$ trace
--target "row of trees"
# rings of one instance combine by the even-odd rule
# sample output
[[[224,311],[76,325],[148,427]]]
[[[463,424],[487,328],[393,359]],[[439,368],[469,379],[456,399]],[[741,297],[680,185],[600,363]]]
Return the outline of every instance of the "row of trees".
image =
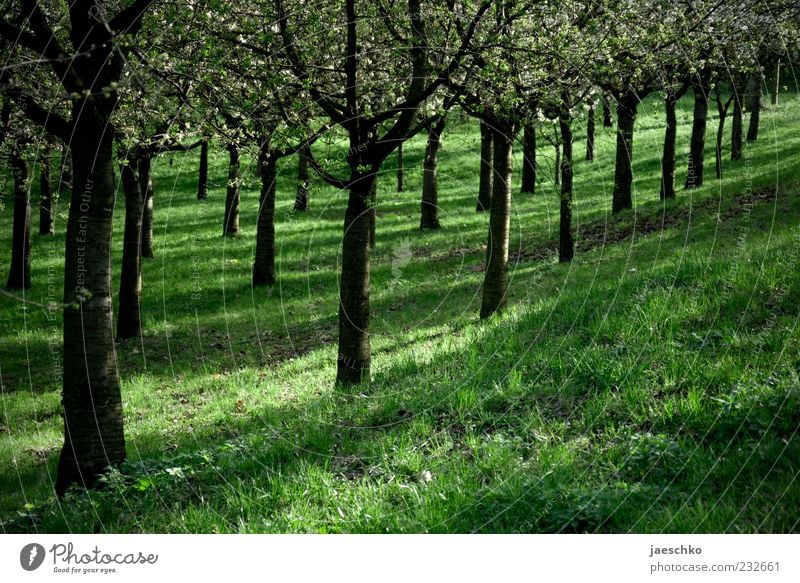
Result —
[[[376,238],[376,180],[381,167],[392,154],[402,160],[402,144],[420,132],[427,134],[420,219],[422,229],[438,229],[437,155],[450,110],[456,107],[481,121],[480,183],[476,185],[476,210],[488,212],[487,258],[480,315],[483,319],[503,310],[507,290],[513,146],[521,142],[524,151],[523,192],[536,190],[536,133],[548,126],[559,155],[560,205],[559,260],[572,260],[573,127],[586,119],[587,159],[593,159],[595,116],[599,111],[608,126],[616,109],[617,145],[612,208],[615,213],[632,208],[632,164],[636,114],[640,102],[652,92],[663,93],[666,119],[661,198],[675,197],[676,102],[691,90],[695,102],[687,189],[703,185],[708,107],[715,102],[719,112],[715,169],[720,176],[724,123],[732,106],[732,159],[742,156],[743,111],[750,111],[749,139],[756,139],[764,71],[778,70],[796,45],[797,11],[793,2],[752,0],[626,0],[546,2],[542,0],[258,0],[244,4],[225,0],[73,0],[68,6],[54,0],[12,0],[0,20],[2,143],[15,182],[14,247],[9,288],[29,287],[29,159],[35,145],[41,173],[43,230],[51,234],[50,185],[67,181],[71,185],[64,260],[63,405],[65,432],[56,488],[60,495],[72,484],[90,486],[104,469],[125,459],[125,442],[114,340],[140,334],[141,257],[152,256],[152,159],[165,152],[201,148],[197,199],[208,196],[208,143],[223,141],[230,157],[222,235],[237,235],[242,154],[256,152],[261,185],[252,285],[274,283],[276,163],[295,154],[300,162],[296,209],[308,208],[309,167],[320,180],[347,193],[342,239],[337,384],[368,383],[370,372],[370,254]],[[125,227],[116,335],[112,310],[111,239],[116,167],[125,199]],[[319,143],[347,142],[344,156],[323,156]],[[64,149],[56,176],[49,163],[51,149]],[[397,190],[404,189],[401,163]]]

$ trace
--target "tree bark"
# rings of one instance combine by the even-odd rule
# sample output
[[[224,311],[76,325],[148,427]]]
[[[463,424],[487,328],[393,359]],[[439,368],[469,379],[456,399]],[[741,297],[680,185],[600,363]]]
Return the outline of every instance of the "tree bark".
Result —
[[[52,196],[53,192],[51,178],[52,164],[50,156],[52,152],[50,147],[45,147],[40,162],[40,193],[39,216],[39,234],[43,236],[49,236],[54,235],[54,221],[52,203],[53,203]]]
[[[676,147],[677,125],[676,106],[679,99],[675,92],[669,91],[666,96],[665,103],[666,124],[662,157],[662,176],[660,194],[660,200],[675,198],[676,194],[675,187],[676,163]]]
[[[294,210],[302,212],[307,211],[308,207],[309,197],[310,178],[309,169],[308,156],[311,150],[309,146],[301,150],[298,154],[298,166],[297,187]]]
[[[266,145],[261,148],[259,159],[261,183],[261,192],[257,225],[255,258],[253,267],[252,284],[256,286],[272,285],[275,281],[275,207],[277,170],[276,166],[277,160],[270,147]]]
[[[438,214],[438,155],[441,145],[441,136],[446,124],[446,118],[442,117],[438,122],[430,127],[428,131],[428,139],[425,157],[423,163],[423,183],[421,207],[420,229],[440,229],[440,224]]]
[[[239,232],[239,213],[240,191],[240,154],[238,146],[234,143],[230,143],[227,147],[229,155],[229,166],[223,228],[223,236],[237,236]]]
[[[139,184],[143,192],[144,204],[142,220],[141,249],[141,256],[144,258],[153,258],[153,189],[151,168],[152,164],[151,158],[147,157],[141,157],[138,164]]]
[[[61,192],[72,188],[72,159],[70,147],[66,144],[62,149],[62,154],[59,171],[58,191]]]
[[[405,189],[404,184],[404,160],[403,143],[400,143],[397,149],[397,192],[400,193],[404,192]]]
[[[574,257],[574,245],[572,233],[573,160],[573,140],[570,116],[566,113],[561,115],[559,122],[560,126],[563,155],[562,156],[561,167],[562,181],[560,195],[560,218],[559,241],[559,262],[568,264]]]
[[[741,160],[743,149],[743,112],[742,101],[743,93],[737,79],[732,85],[732,89],[734,93],[732,120],[731,151],[731,160]]]
[[[629,92],[622,96],[619,100],[617,108],[617,136],[614,186],[612,204],[612,212],[616,214],[626,209],[632,209],[633,205],[632,198],[632,191],[633,173],[632,168],[633,138],[635,121],[639,100],[635,93]]]
[[[208,193],[208,166],[209,144],[208,139],[204,139],[201,144],[198,178],[197,200],[206,200]]]
[[[480,314],[482,320],[503,310],[505,305],[508,285],[508,265],[513,162],[512,144],[518,130],[513,123],[507,123],[501,128],[495,128],[493,139],[493,156],[494,178],[490,212],[486,265]]]
[[[99,119],[84,112],[85,102],[79,101],[73,105],[74,132],[71,147],[73,170],[73,183],[66,238],[64,296],[63,375],[63,410],[65,429],[65,440],[59,460],[56,492],[61,497],[72,483],[91,488],[100,473],[125,459],[125,446],[122,405],[113,336],[111,245],[115,187],[113,167],[113,129],[107,117]]]
[[[493,187],[493,131],[485,121],[481,120],[480,123],[481,145],[481,149],[479,189],[476,212],[483,212],[490,209],[490,205]]]
[[[376,180],[376,175],[374,170],[364,174],[352,165],[347,209],[345,215],[340,286],[339,335],[336,383],[347,386],[357,384],[370,379],[370,342],[369,331],[370,309],[369,297],[370,291],[370,208],[372,194]]]
[[[779,99],[780,86],[781,70],[781,60],[777,59],[774,66],[773,71],[772,87],[771,98],[771,103],[773,106],[778,105]]]
[[[736,99],[735,92],[727,101],[723,102],[721,92],[718,86],[714,88],[718,111],[718,126],[715,143],[715,158],[716,178],[721,179],[723,174],[722,159],[722,152],[724,137],[724,129],[730,105]]]
[[[521,193],[535,193],[536,183],[536,133],[535,126],[528,124],[523,128],[523,164],[521,180]]]
[[[685,189],[699,188],[703,185],[704,177],[704,158],[709,96],[709,88],[707,80],[704,78],[693,85],[694,103],[693,124],[690,145],[690,150]]]
[[[585,159],[588,161],[594,161],[595,145],[595,104],[591,103],[587,115],[587,131],[586,154]]]
[[[610,128],[614,127],[612,115],[611,108],[609,100],[607,96],[603,96],[602,102],[603,112],[603,127]]]
[[[746,138],[748,142],[756,142],[758,138],[760,120],[760,116],[762,104],[762,79],[760,74],[753,74],[748,83],[748,101],[747,105],[750,115],[748,130]]]
[[[715,159],[715,164],[716,178],[721,179],[723,174],[722,163],[722,152],[724,137],[724,128],[727,115],[727,112],[720,114],[718,122],[718,126],[716,138]]]
[[[117,339],[137,338],[141,333],[140,309],[141,293],[141,246],[143,229],[144,197],[137,174],[136,160],[128,160],[121,166],[121,177],[125,201],[125,218],[122,262],[119,292],[119,312],[117,316]]]
[[[11,290],[26,290],[31,288],[30,259],[30,248],[31,244],[30,227],[30,183],[28,167],[27,163],[15,148],[10,157],[10,162],[13,175],[14,191],[14,200],[11,257],[6,289]]]
[[[561,141],[557,134],[554,143],[554,186],[561,186]]]
[[[370,192],[370,201],[369,216],[370,226],[369,243],[370,249],[375,249],[376,245],[377,199],[377,174],[376,177],[372,184]]]

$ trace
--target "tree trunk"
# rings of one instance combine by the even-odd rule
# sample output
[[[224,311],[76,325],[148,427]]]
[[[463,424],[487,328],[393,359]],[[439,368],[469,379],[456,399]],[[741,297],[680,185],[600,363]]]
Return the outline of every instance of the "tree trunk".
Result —
[[[716,101],[718,110],[718,126],[715,143],[715,156],[716,178],[721,179],[723,174],[722,161],[722,152],[724,137],[724,128],[730,106],[736,97],[735,93],[731,95],[727,101],[723,102],[721,92],[718,86],[714,88]]]
[[[749,125],[746,138],[748,142],[756,142],[758,138],[759,127],[760,123],[760,115],[762,104],[762,79],[760,74],[753,74],[748,83],[748,101],[747,106],[750,113]]]
[[[347,207],[345,215],[340,284],[339,336],[336,383],[347,386],[358,384],[364,381],[368,382],[370,377],[370,345],[369,330],[370,308],[370,216],[369,209],[376,178],[375,170],[362,175],[356,167],[351,167],[351,179]]]
[[[140,310],[141,290],[141,246],[143,227],[144,197],[140,184],[135,160],[129,160],[121,167],[121,177],[125,201],[125,216],[123,252],[119,292],[119,312],[117,318],[117,339],[123,339],[137,337],[141,334]]]
[[[223,236],[237,236],[239,231],[239,210],[240,188],[240,154],[238,146],[232,143],[227,146],[229,157],[229,166],[224,218],[223,231]]]
[[[612,204],[612,212],[616,214],[624,210],[633,208],[632,197],[632,191],[633,173],[632,168],[633,138],[635,121],[639,99],[632,93],[628,93],[620,98],[617,108],[617,136],[614,185]]]
[[[721,179],[723,174],[722,163],[722,152],[724,136],[724,128],[727,115],[727,112],[721,112],[718,122],[718,128],[716,137],[715,160],[716,178]]]
[[[588,161],[594,161],[595,143],[595,105],[593,102],[589,108],[587,115],[587,131],[586,154],[585,159]]]
[[[260,166],[261,188],[257,226],[255,259],[253,268],[252,285],[257,286],[272,285],[275,281],[275,204],[277,171],[276,166],[277,160],[269,147],[265,145],[261,149],[259,162]]]
[[[774,66],[772,83],[771,102],[772,106],[778,105],[779,99],[780,86],[781,70],[781,60],[777,59]]]
[[[559,262],[568,264],[574,257],[574,245],[572,233],[572,207],[573,173],[573,141],[571,121],[567,113],[559,118],[563,153],[561,165],[562,182],[560,196],[560,219],[559,242]]]
[[[487,123],[482,120],[480,122],[481,146],[480,173],[478,198],[476,209],[477,212],[483,212],[490,209],[490,205],[493,187],[493,131]]]
[[[554,182],[555,186],[561,186],[561,141],[557,135],[554,145]]]
[[[294,210],[302,212],[307,211],[308,206],[310,179],[308,157],[311,151],[310,147],[304,147],[298,154],[298,166],[297,187]],[[262,189],[263,187],[263,174],[262,172]]]
[[[58,190],[61,192],[72,188],[72,160],[71,151],[68,145],[62,147],[62,154],[59,172]]]
[[[676,152],[677,121],[676,108],[678,97],[674,92],[669,91],[665,99],[666,124],[662,157],[662,175],[660,195],[660,200],[675,198]]]
[[[404,192],[404,161],[403,144],[402,142],[398,145],[397,152],[397,192],[400,193]]]
[[[508,284],[508,266],[511,201],[513,163],[512,146],[517,130],[513,124],[506,124],[506,126],[495,130],[493,138],[493,156],[494,178],[490,212],[486,266],[480,314],[480,318],[484,319],[502,310],[505,306]]]
[[[536,133],[535,126],[529,124],[524,126],[523,133],[523,164],[521,180],[521,193],[535,193],[536,181]]]
[[[602,100],[603,112],[603,126],[607,128],[611,128],[614,126],[613,121],[610,103],[608,98],[605,95]]]
[[[39,222],[39,234],[45,236],[54,235],[54,226],[51,174],[52,166],[51,157],[51,149],[47,146],[44,150],[40,163],[40,189]]]
[[[8,290],[26,290],[31,288],[30,261],[30,247],[31,243],[30,228],[30,183],[27,163],[15,149],[10,158],[14,187],[14,201],[11,258],[8,278],[6,286]]]
[[[685,189],[699,188],[703,185],[704,173],[704,154],[708,112],[709,88],[706,80],[702,79],[693,86],[694,104],[693,124],[690,145],[690,150]]]
[[[65,441],[59,459],[56,492],[61,497],[72,484],[91,488],[100,473],[125,459],[125,446],[122,404],[113,336],[111,245],[115,187],[113,165],[113,128],[107,119],[97,120],[85,114],[83,101],[73,104],[74,131],[71,146],[73,170],[73,185],[66,237],[64,296],[63,372],[63,394],[62,399],[65,430]]]
[[[421,207],[420,229],[440,229],[438,213],[438,155],[441,145],[441,136],[446,124],[446,118],[442,117],[438,122],[429,128],[428,135],[428,140],[425,157],[423,163],[423,183]]]
[[[208,190],[208,165],[209,143],[208,139],[204,139],[201,144],[198,178],[197,200],[203,200],[207,198]]]
[[[376,245],[376,230],[377,208],[377,175],[374,181],[373,181],[369,195],[370,195],[369,200],[370,205],[369,212],[370,231],[369,236],[369,243],[370,249],[375,249]]]
[[[732,119],[731,152],[731,160],[740,160],[742,156],[743,146],[743,124],[742,101],[743,93],[737,81],[732,88],[734,95]]]
[[[152,162],[150,157],[144,157],[139,160],[138,172],[139,170],[139,188],[143,190],[144,204],[142,220],[141,249],[141,256],[144,258],[150,258],[154,257],[153,248],[153,189],[151,169]]]

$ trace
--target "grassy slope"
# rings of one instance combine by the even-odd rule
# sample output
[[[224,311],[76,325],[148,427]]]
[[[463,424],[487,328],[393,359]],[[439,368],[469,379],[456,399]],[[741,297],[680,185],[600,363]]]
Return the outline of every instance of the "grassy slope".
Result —
[[[291,214],[294,161],[288,161],[281,178],[278,207],[279,284],[269,290],[251,290],[249,280],[258,194],[252,171],[242,202],[241,238],[221,239],[225,160],[220,151],[212,169],[217,182],[205,204],[194,200],[196,159],[182,156],[156,163],[156,258],[144,263],[144,338],[118,345],[131,462],[106,491],[54,504],[51,489],[60,438],[57,368],[60,318],[51,326],[43,311],[0,298],[0,406],[0,510],[5,530],[246,532],[523,531],[785,531],[798,530],[800,447],[798,308],[800,302],[798,173],[800,100],[788,98],[764,114],[761,140],[717,183],[709,157],[707,187],[663,206],[657,199],[663,122],[658,102],[648,101],[638,121],[634,147],[637,213],[610,217],[614,135],[599,129],[597,162],[577,162],[575,192],[580,251],[573,265],[559,266],[547,252],[557,231],[557,198],[548,171],[540,172],[539,194],[514,200],[511,305],[502,319],[477,322],[487,217],[473,213],[479,143],[474,122],[454,124],[445,136],[440,165],[441,232],[418,232],[418,202],[424,141],[418,137],[406,149],[408,193],[394,194],[394,169],[389,163],[379,189],[378,247],[372,264],[374,385],[366,394],[338,394],[332,390],[336,349],[337,261],[345,197],[317,184],[308,214]],[[46,302],[50,283],[59,299],[64,226],[62,213],[54,240],[34,239],[32,300]],[[598,243],[637,224],[657,227],[665,210],[669,226],[607,246]],[[6,274],[12,209],[0,212],[1,274]],[[686,158],[691,100],[680,107],[679,158]],[[122,201],[116,212],[115,257],[121,256]],[[760,195],[751,208],[736,197],[752,190]],[[539,163],[552,166],[552,149],[542,146]],[[777,199],[760,191],[780,180]],[[710,121],[707,154],[711,154],[715,124]]]

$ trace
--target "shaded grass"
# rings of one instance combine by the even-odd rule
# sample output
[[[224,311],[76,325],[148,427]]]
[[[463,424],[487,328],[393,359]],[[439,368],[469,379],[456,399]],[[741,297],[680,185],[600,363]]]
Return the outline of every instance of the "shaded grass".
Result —
[[[316,183],[309,213],[292,213],[294,161],[282,167],[277,211],[279,284],[268,290],[249,287],[258,192],[252,171],[243,192],[240,238],[221,239],[225,160],[217,155],[211,168],[216,180],[206,202],[194,201],[195,155],[156,164],[155,259],[144,262],[143,338],[118,344],[131,462],[108,477],[108,489],[54,503],[51,492],[61,425],[58,396],[59,317],[50,325],[44,312],[2,298],[2,424],[0,428],[0,504],[5,530],[145,532],[624,532],[784,532],[797,530],[800,491],[797,487],[800,359],[797,326],[800,285],[797,219],[798,100],[788,98],[764,115],[764,136],[738,164],[726,163],[726,178],[666,203],[657,200],[662,125],[657,101],[647,101],[635,140],[636,212],[610,217],[614,132],[598,133],[596,163],[578,161],[575,176],[579,253],[572,265],[559,265],[545,252],[557,232],[557,193],[545,173],[548,151],[541,149],[539,194],[514,198],[510,308],[502,318],[477,322],[487,216],[474,213],[479,148],[477,126],[470,120],[450,123],[440,161],[441,232],[417,231],[424,140],[416,138],[405,148],[407,193],[394,194],[392,158],[379,185],[378,243],[372,268],[374,383],[368,391],[344,394],[334,391],[338,256],[345,197]],[[32,300],[46,302],[50,281],[60,290],[63,219],[53,239],[34,238]],[[680,104],[679,159],[687,155],[690,101]],[[613,244],[581,247],[582,239],[631,232]],[[774,184],[784,185],[751,206],[741,196]],[[10,208],[0,213],[2,247],[10,248]],[[121,253],[122,207],[115,216],[115,258]],[[665,228],[640,229],[664,216]],[[713,152],[707,147],[707,172],[713,172]]]

